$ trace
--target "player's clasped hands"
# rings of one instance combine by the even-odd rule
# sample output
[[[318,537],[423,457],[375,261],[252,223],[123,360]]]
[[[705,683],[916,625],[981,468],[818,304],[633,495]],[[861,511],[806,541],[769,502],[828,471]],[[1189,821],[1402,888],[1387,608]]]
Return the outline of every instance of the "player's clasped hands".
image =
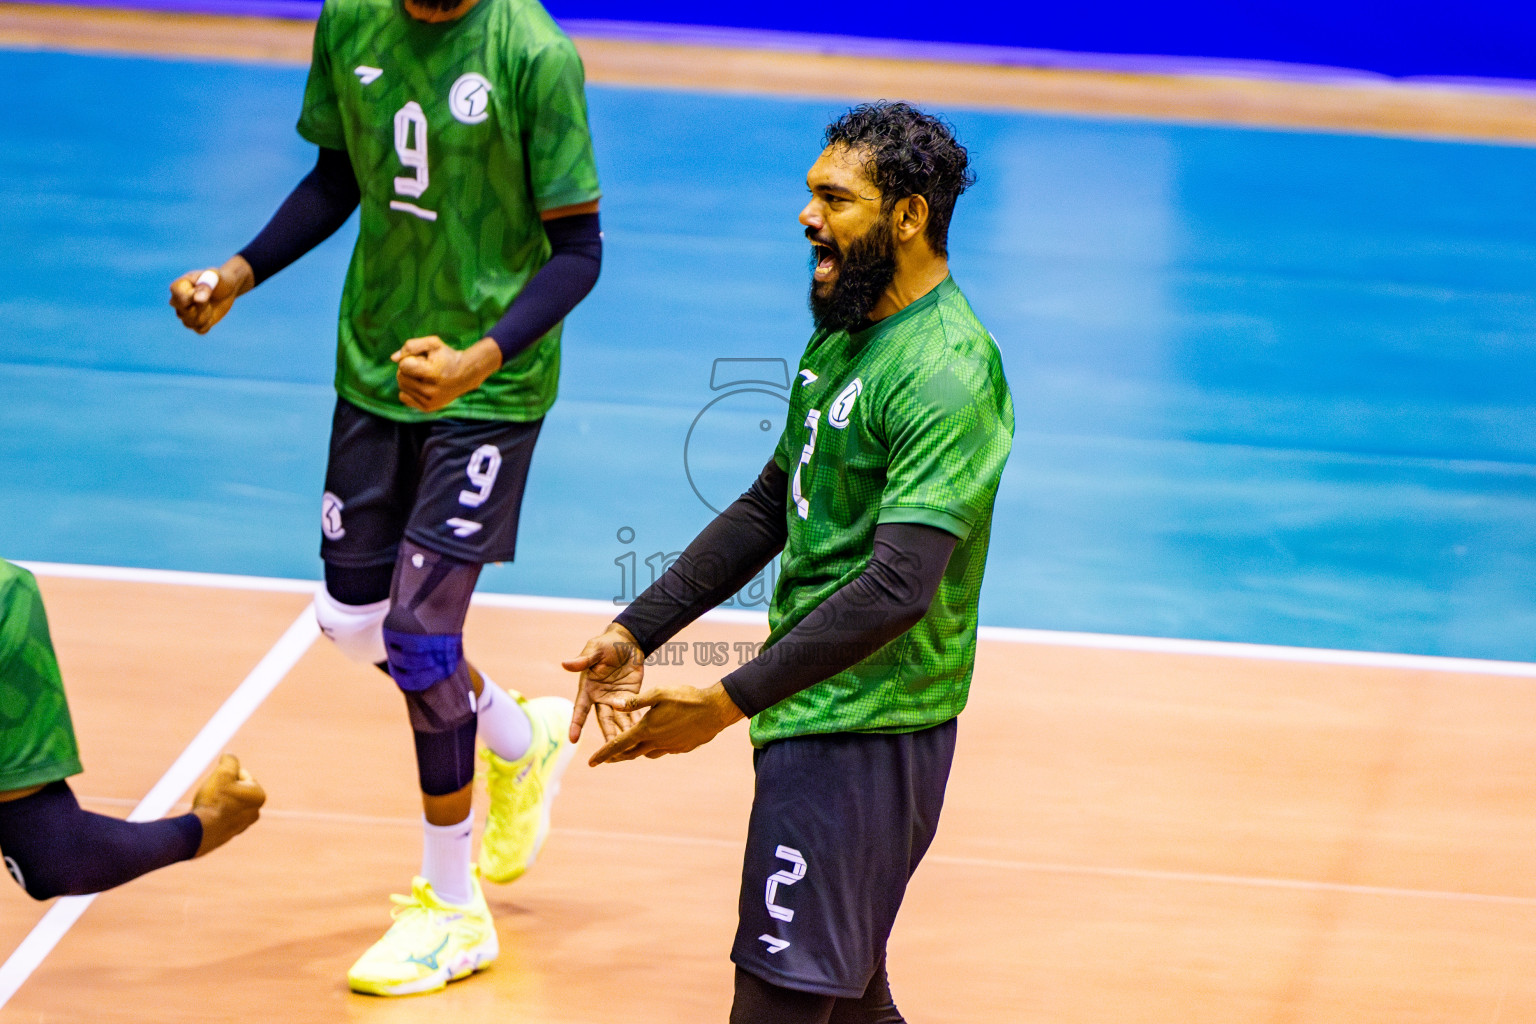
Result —
[[[479,387],[501,364],[500,349],[488,338],[463,351],[453,348],[438,335],[408,339],[390,358],[396,364],[400,401],[407,406],[426,412],[437,412],[459,397]]]
[[[610,740],[591,757],[589,765],[630,760],[642,756],[652,758],[689,752],[706,743],[728,726],[745,717],[732,701],[720,683],[704,689],[688,686],[657,688],[636,696],[609,698],[617,714],[643,713],[632,727]]]
[[[606,743],[589,759],[590,765],[687,752],[709,741],[726,727],[744,717],[719,683],[704,690],[689,686],[654,689],[643,694],[639,693],[644,674],[644,656],[631,634],[617,623],[587,642],[580,656],[562,663],[566,670],[580,673],[570,732],[572,743],[578,740],[589,713],[595,712]]]
[[[638,695],[644,675],[644,656],[633,636],[623,627],[614,622],[602,633],[588,641],[577,658],[561,662],[567,671],[580,673],[569,735],[571,742],[577,742],[588,717],[594,710],[605,741],[610,741],[634,725],[635,715],[615,710],[613,704],[621,699]]]

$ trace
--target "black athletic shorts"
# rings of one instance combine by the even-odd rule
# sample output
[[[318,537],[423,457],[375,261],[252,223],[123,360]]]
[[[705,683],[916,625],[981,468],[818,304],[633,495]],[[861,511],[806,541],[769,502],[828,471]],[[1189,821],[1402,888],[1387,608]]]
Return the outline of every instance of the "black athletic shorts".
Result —
[[[334,414],[322,510],[321,559],[332,565],[361,568],[393,563],[402,536],[433,552],[480,564],[513,559],[518,522],[531,456],[543,420],[526,422],[444,419],[415,423],[387,420],[338,398]]]
[[[909,879],[935,835],[955,746],[956,719],[913,733],[812,735],[776,741],[754,752],[756,779],[740,896],[739,923],[731,958],[740,968],[781,987],[843,998],[862,997],[882,958]]]

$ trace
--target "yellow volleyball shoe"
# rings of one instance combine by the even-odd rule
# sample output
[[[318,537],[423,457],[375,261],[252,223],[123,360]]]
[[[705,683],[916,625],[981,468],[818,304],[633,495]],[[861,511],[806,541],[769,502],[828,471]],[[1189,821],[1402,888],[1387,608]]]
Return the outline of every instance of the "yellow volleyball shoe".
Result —
[[[498,956],[499,948],[495,927],[477,879],[472,878],[472,898],[465,906],[440,901],[425,878],[414,877],[411,896],[392,895],[394,924],[348,971],[348,984],[354,992],[384,996],[401,996],[432,992],[488,966]]]
[[[534,863],[550,829],[550,807],[559,790],[561,778],[576,749],[567,738],[573,706],[571,701],[560,697],[541,697],[529,700],[509,690],[532,722],[532,740],[527,754],[510,762],[483,748],[490,804],[482,838],[479,865],[481,876],[496,883],[510,882],[522,876]]]

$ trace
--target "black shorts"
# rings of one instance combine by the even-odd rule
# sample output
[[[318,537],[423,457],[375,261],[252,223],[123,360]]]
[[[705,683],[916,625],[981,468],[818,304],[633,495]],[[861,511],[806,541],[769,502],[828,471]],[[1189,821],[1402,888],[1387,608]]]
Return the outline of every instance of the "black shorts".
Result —
[[[514,558],[518,520],[532,453],[543,420],[526,422],[446,419],[411,424],[385,419],[338,398],[334,414],[322,510],[321,558],[331,565],[362,568],[393,563],[402,537],[439,554],[482,565]]]
[[[843,998],[861,997],[881,960],[909,879],[935,835],[955,746],[956,719],[913,733],[813,735],[776,741],[755,752],[756,783],[743,872],[738,927],[731,958],[740,968],[781,987]]]

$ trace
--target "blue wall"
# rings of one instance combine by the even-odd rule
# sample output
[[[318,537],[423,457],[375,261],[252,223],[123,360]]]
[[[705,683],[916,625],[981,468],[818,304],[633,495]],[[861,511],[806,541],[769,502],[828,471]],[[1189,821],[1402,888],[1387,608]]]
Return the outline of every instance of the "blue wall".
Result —
[[[1278,62],[1406,77],[1536,79],[1536,4],[1493,0],[1399,0],[1178,0],[1166,3],[1111,0],[1045,5],[1012,3],[956,5],[957,16],[940,19],[928,0],[893,0],[861,8],[792,0],[544,0],[551,13],[564,22],[616,21],[774,31],[927,43],[968,44],[1128,57],[1160,56],[1194,60]],[[299,18],[314,17],[321,0],[84,0],[85,5],[224,12]],[[1295,74],[1301,67],[1271,69],[1278,74]],[[1130,65],[1160,66],[1144,60]]]
[[[894,0],[860,7],[796,0],[549,0],[547,5],[556,18],[632,20],[1046,49],[1092,53],[1159,55],[1276,61],[1367,70],[1395,76],[1475,76],[1536,78],[1536,4],[1473,0],[1458,4],[1442,0],[1342,0],[1180,0],[1160,3],[1129,0],[1043,4],[1021,3],[961,4],[945,9],[924,0]]]

